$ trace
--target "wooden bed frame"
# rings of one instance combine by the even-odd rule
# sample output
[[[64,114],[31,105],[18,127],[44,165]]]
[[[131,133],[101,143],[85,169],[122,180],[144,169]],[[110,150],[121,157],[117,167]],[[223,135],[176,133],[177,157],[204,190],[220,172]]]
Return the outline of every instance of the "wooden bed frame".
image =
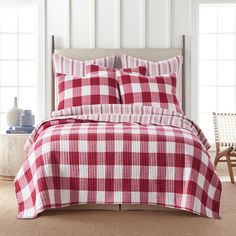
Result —
[[[149,48],[127,49],[74,49],[68,48],[62,49],[56,48],[55,40],[55,36],[52,36],[51,47],[51,54],[56,53],[61,55],[72,59],[85,60],[95,59],[113,55],[129,54],[128,55],[156,62],[157,61],[168,59],[177,55],[182,55],[184,60],[183,59],[183,64],[181,72],[177,82],[177,95],[179,100],[182,105],[183,110],[185,113],[185,54],[185,35],[182,36],[183,48]],[[55,76],[53,70],[53,65],[52,68],[52,82],[51,87],[52,89],[51,94],[52,92],[51,100],[52,110],[56,109],[55,108],[56,100],[57,100],[56,96]],[[119,57],[115,66],[117,68],[121,68],[121,62]]]
[[[127,54],[135,57],[144,59],[152,61],[158,61],[168,59],[177,55],[183,55],[183,64],[181,74],[177,83],[177,95],[182,105],[183,112],[185,109],[185,35],[182,35],[183,48],[156,48],[122,49],[70,49],[68,48],[64,49],[60,49],[56,48],[55,43],[55,38],[56,37],[52,36],[51,47],[51,54],[56,53],[72,59],[85,60],[100,58],[112,55],[116,55]],[[133,205],[127,204],[112,205],[110,204],[85,204],[81,205],[77,205],[63,208],[55,209],[51,209],[47,211],[70,210],[127,210],[174,210],[176,209],[166,208],[157,205],[131,204]],[[53,111],[55,109],[56,99],[56,94],[55,77],[53,69],[52,65],[52,98],[51,102]],[[121,62],[122,61],[118,60],[115,66],[117,68],[121,68]]]

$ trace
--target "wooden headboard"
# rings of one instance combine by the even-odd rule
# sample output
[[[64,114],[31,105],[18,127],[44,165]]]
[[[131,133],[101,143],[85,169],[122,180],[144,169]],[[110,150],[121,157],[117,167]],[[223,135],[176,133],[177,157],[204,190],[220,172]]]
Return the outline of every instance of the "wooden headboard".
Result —
[[[183,34],[183,48],[149,48],[127,49],[70,49],[59,49],[55,47],[55,38],[56,37],[52,36],[52,53],[56,53],[72,59],[85,60],[95,59],[104,57],[112,55],[116,55],[127,54],[131,56],[156,62],[161,60],[168,59],[177,55],[183,55],[184,59],[181,74],[183,76],[179,76],[177,84],[177,95],[181,104],[184,112],[185,110],[185,37]],[[52,67],[52,109],[56,108],[55,107],[55,78]],[[119,57],[116,63],[115,68],[121,68],[121,62]]]

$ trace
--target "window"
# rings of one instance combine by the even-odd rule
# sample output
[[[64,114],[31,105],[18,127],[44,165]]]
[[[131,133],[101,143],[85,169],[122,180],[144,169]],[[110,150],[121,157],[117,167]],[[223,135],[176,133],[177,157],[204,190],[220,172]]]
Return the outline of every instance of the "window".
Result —
[[[31,109],[36,116],[36,121],[39,119],[42,108],[39,101],[41,100],[42,92],[43,73],[42,68],[43,51],[42,48],[42,29],[40,19],[41,14],[39,4],[40,1],[33,0],[29,1],[20,1],[10,1],[0,1],[0,129],[3,130],[7,128],[6,119],[6,111],[13,106],[14,97],[18,97],[18,106],[23,109]]]
[[[198,30],[198,101],[199,107],[198,114],[199,124],[202,129],[211,143],[214,143],[214,136],[212,112],[214,111],[221,112],[236,112],[236,31],[236,5],[228,4],[200,4],[199,7]]]

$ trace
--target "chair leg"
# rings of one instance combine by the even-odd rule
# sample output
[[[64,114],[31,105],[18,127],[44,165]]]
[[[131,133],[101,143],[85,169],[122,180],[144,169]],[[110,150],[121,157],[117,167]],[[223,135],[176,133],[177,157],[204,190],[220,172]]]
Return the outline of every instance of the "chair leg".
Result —
[[[229,173],[231,181],[231,183],[235,183],[234,178],[233,169],[232,168],[230,156],[227,155],[226,157],[228,166]]]
[[[233,151],[233,147],[232,146],[222,151],[220,151],[219,146],[219,144],[217,147],[216,154],[214,162],[215,167],[216,167],[220,159],[221,158],[228,155],[229,154]]]
[[[221,156],[216,155],[215,158],[214,163],[216,169],[218,162],[221,157]]]

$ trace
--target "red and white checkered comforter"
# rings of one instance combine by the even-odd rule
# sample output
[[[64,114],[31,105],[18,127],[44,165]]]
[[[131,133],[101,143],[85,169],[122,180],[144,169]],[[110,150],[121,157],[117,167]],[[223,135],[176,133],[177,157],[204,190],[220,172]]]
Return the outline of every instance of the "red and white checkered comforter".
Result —
[[[52,113],[52,118],[40,124],[31,135],[25,147],[28,152],[28,157],[23,164],[16,177],[14,183],[18,206],[18,218],[34,218],[39,213],[48,208],[64,207],[75,204],[97,203],[128,204],[154,204],[188,211],[212,218],[220,218],[219,211],[221,188],[221,182],[216,174],[212,163],[207,152],[209,145],[201,131],[191,120],[176,112],[149,106],[135,105],[98,105],[74,107]]]

